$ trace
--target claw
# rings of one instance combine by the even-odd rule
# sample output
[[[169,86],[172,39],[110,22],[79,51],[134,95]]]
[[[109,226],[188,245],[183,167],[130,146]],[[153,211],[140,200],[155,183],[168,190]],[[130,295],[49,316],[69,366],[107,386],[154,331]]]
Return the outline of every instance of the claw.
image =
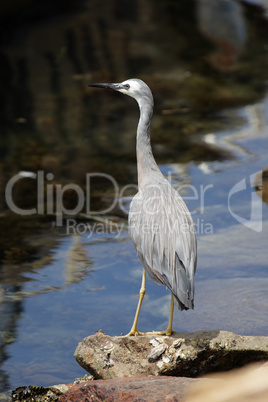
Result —
[[[168,327],[165,331],[157,331],[147,332],[143,334],[146,335],[158,335],[171,336],[174,332],[174,331],[169,329]]]
[[[131,330],[127,335],[126,333],[125,337],[133,336],[146,335],[146,333],[140,332],[136,330]]]
[[[159,331],[143,332],[139,332],[139,331],[135,329],[131,329],[131,330],[128,334],[124,335],[125,337],[134,336],[155,335],[170,336],[175,332],[172,329],[168,328],[164,331]]]

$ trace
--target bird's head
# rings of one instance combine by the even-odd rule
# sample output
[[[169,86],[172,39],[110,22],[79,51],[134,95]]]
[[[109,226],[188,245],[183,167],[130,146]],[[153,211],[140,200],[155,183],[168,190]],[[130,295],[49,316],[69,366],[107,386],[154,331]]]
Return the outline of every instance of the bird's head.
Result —
[[[139,104],[140,105],[142,101],[143,100],[147,100],[147,102],[151,102],[152,105],[153,103],[153,97],[150,89],[146,83],[139,79],[129,79],[127,80],[126,80],[121,83],[103,83],[89,84],[90,87],[95,87],[112,89],[127,95],[134,98]]]

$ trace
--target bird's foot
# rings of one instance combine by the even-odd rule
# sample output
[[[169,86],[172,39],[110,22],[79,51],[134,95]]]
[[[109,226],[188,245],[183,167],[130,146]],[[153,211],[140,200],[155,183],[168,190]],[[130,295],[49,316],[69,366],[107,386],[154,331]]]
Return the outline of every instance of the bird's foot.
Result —
[[[144,332],[140,332],[136,329],[131,329],[131,331],[127,334],[123,336],[129,337],[130,336],[154,335],[170,336],[175,332],[171,329],[171,331],[168,327],[165,331],[158,331]]]
[[[144,333],[144,335],[159,335],[166,336],[170,336],[175,332],[171,329],[168,328],[164,331],[153,331]]]
[[[145,333],[141,332],[138,331],[136,327],[132,327],[129,333],[125,335],[126,337],[133,336],[145,335]]]

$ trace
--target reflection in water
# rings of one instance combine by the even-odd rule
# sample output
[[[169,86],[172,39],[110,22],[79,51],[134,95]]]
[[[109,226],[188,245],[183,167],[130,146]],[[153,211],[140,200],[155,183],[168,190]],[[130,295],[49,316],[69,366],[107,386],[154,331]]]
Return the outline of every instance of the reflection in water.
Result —
[[[91,264],[81,241],[81,236],[77,235],[72,236],[73,245],[69,247],[66,257],[65,269],[64,274],[65,279],[64,286],[68,286],[79,281],[84,279],[86,274],[89,272],[89,268]]]
[[[235,64],[239,58],[244,48],[247,34],[246,31],[246,24],[243,12],[243,8],[241,4],[235,0],[225,1],[227,0],[197,0],[197,14],[200,31],[214,43],[217,45],[217,51],[209,56],[209,60],[216,68],[220,69],[227,70]]]
[[[17,61],[17,83],[16,87],[14,91],[14,114],[17,118],[18,123],[23,124],[23,130],[32,130],[34,127],[33,113],[34,103],[32,92],[29,88],[29,83],[30,77],[29,72],[29,68],[26,57],[20,57]]]
[[[244,120],[244,124],[241,123],[241,127],[236,127],[222,132],[221,134],[217,133],[208,133],[203,137],[203,141],[214,149],[220,149],[227,154],[231,155],[229,165],[232,166],[236,166],[239,159],[239,163],[244,160],[248,161],[248,158],[256,159],[257,157],[254,152],[249,149],[247,145],[243,145],[243,140],[255,139],[264,134],[262,134],[266,126],[266,118],[263,104],[260,103],[248,106],[240,110],[236,111],[237,115],[241,117],[242,120]],[[210,164],[206,162],[202,162],[199,166],[202,171],[207,174],[213,173],[212,172]],[[220,163],[214,163],[213,168],[217,170],[220,168]],[[229,118],[234,119],[233,111],[232,111]]]
[[[22,312],[22,305],[21,301],[15,300],[9,303],[6,299],[7,294],[11,293],[15,293],[19,290],[19,286],[8,286],[0,283],[0,317],[1,315],[0,324],[0,366],[2,366],[5,361],[9,356],[7,348],[17,337],[17,321],[20,316]],[[8,375],[4,370],[0,369],[0,391],[9,389],[10,387]]]
[[[145,79],[152,88],[155,96],[155,114],[152,125],[153,152],[165,175],[172,168],[171,180],[177,185],[213,186],[206,200],[204,215],[200,214],[200,200],[188,200],[197,219],[214,227],[210,237],[200,232],[200,263],[197,280],[197,309],[192,319],[178,316],[177,329],[190,331],[204,326],[211,329],[218,327],[243,332],[261,334],[267,329],[262,322],[261,287],[265,245],[254,237],[248,242],[244,232],[236,232],[233,219],[226,207],[228,191],[242,179],[262,169],[262,198],[266,200],[265,137],[257,135],[267,129],[261,118],[259,102],[265,94],[268,74],[267,55],[267,21],[260,8],[236,2],[214,1],[214,7],[207,7],[208,2],[183,0],[129,2],[113,0],[94,2],[85,0],[70,14],[54,15],[48,3],[46,14],[41,17],[38,5],[25,9],[20,17],[1,14],[0,89],[0,178],[2,190],[13,175],[20,171],[52,173],[54,178],[43,183],[54,189],[53,202],[57,185],[76,183],[85,191],[85,173],[96,172],[112,174],[120,187],[136,181],[135,128],[138,111],[136,105],[112,94],[87,91],[87,84],[91,82],[118,81],[135,76]],[[115,226],[102,232],[97,229],[108,227],[101,216],[95,229],[80,236],[66,233],[67,225],[60,230],[52,226],[55,215],[21,217],[9,212],[3,195],[0,199],[0,226],[1,250],[0,285],[1,330],[0,361],[4,364],[0,384],[3,389],[37,381],[41,385],[72,381],[78,369],[72,359],[72,352],[80,339],[100,328],[113,335],[128,329],[136,304],[135,294],[140,282],[140,266],[132,244],[130,248],[124,221],[114,219]],[[14,188],[14,202],[23,209],[37,207],[36,180],[24,178]],[[166,292],[158,287],[148,295],[148,303],[157,306],[158,316],[150,317],[149,309],[141,319],[145,327],[159,327],[159,317],[166,317]],[[110,183],[97,180],[92,182],[91,201],[93,211],[103,210],[114,194]],[[232,306],[225,307],[224,313],[215,323],[227,289],[232,289],[232,298],[239,307],[232,322]],[[65,193],[63,201],[66,208],[74,208],[77,200],[73,191]],[[236,213],[243,213],[248,199],[242,195],[236,200]],[[237,112],[223,112],[221,109],[254,104]],[[222,48],[211,59],[211,41]],[[81,212],[76,222],[88,222],[88,217]],[[251,318],[247,318],[240,305],[247,305]],[[126,210],[131,197],[131,191],[124,196]],[[239,275],[249,277],[241,282],[232,280]],[[217,32],[207,24],[216,20]],[[113,210],[113,215],[122,216],[121,211]],[[228,244],[230,233],[237,233]],[[245,131],[245,119],[251,123]],[[259,293],[255,300],[252,289]],[[236,237],[241,240],[235,248]],[[225,232],[217,235],[219,228]]]

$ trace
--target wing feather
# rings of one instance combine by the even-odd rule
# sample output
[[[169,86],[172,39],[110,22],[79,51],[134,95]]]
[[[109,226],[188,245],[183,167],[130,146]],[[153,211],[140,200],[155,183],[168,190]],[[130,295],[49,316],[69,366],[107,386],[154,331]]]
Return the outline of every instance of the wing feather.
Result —
[[[136,248],[137,252],[146,272],[150,279],[157,283],[166,285],[174,295],[177,307],[181,310],[194,307],[194,276],[196,268],[196,241],[195,230],[191,215],[187,207],[182,199],[175,189],[166,180],[156,185],[144,186],[133,199],[130,207],[129,220],[129,231]]]

